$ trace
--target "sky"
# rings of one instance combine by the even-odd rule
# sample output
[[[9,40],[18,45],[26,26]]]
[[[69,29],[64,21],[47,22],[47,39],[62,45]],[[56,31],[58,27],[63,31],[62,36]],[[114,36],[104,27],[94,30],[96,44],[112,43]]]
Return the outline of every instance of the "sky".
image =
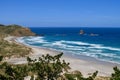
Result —
[[[37,27],[120,27],[120,0],[0,0],[0,24],[7,24],[5,25],[12,24],[16,24],[24,26]]]

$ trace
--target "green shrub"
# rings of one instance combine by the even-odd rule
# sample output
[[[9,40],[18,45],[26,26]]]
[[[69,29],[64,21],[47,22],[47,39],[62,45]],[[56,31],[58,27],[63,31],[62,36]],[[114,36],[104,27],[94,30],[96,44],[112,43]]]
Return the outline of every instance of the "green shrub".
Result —
[[[88,78],[83,77],[81,73],[82,72],[76,71],[75,71],[71,73],[66,73],[64,74],[67,80],[94,80],[97,75],[98,71],[94,72],[91,77],[90,75]]]
[[[96,76],[98,72],[96,71],[97,72],[93,73],[93,75],[87,78],[84,78],[80,72],[79,71],[75,71],[72,73],[69,72],[69,75],[68,72],[69,68],[70,70],[69,63],[67,63],[63,60],[62,62],[60,59],[63,54],[63,53],[53,56],[50,56],[48,53],[45,57],[44,55],[37,60],[35,59],[36,60],[32,60],[32,59],[28,57],[27,59],[28,63],[26,64],[19,65],[15,65],[9,64],[5,62],[4,63],[0,63],[0,80],[22,80],[25,78],[23,77],[30,76],[31,76],[31,80],[33,80],[35,75],[36,75],[35,79],[38,80],[75,80],[76,77],[77,79],[78,80],[94,80],[94,79]]]
[[[111,74],[111,79],[109,80],[120,80],[120,69],[117,68],[119,67],[115,67],[113,68],[114,72],[114,73]]]

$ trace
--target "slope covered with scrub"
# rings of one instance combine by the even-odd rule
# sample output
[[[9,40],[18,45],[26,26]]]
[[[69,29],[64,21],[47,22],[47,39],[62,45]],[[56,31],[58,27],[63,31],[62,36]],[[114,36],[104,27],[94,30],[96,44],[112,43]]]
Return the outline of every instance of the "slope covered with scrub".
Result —
[[[0,56],[7,57],[12,57],[12,56],[16,57],[28,55],[31,51],[31,49],[23,45],[17,44],[14,42],[9,43],[8,41],[4,40],[5,37],[12,36],[22,37],[23,36],[35,36],[36,34],[32,32],[29,28],[25,28],[21,26],[17,25],[4,25],[0,24]]]
[[[0,25],[0,35],[5,35],[16,36],[20,37],[21,36],[35,36],[36,34],[32,32],[29,28],[27,28],[17,25]]]

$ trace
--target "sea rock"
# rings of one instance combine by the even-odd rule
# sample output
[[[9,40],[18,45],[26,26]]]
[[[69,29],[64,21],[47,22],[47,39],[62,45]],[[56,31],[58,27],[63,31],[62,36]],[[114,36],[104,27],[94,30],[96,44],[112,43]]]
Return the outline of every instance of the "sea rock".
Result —
[[[80,30],[80,33],[78,34],[82,35],[85,34],[84,30]]]

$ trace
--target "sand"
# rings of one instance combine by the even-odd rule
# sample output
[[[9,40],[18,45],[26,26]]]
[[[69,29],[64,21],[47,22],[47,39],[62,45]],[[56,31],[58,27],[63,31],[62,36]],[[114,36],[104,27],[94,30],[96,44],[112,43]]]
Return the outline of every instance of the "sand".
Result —
[[[96,71],[97,69],[98,73],[99,71],[98,76],[110,76],[113,71],[113,67],[116,66],[118,66],[120,69],[120,64],[112,63],[110,62],[100,61],[96,59],[90,57],[84,56],[80,55],[82,56],[77,57],[73,55],[66,53],[64,55],[63,53],[62,59],[66,60],[65,61],[70,63],[71,70],[70,71],[78,70],[78,71],[82,72],[83,76],[87,77],[90,74]],[[51,55],[55,55],[61,53],[60,51],[52,50],[53,49],[42,48],[31,46],[25,45],[28,47],[32,48],[32,53],[27,56],[31,57],[33,59],[38,58],[42,55],[50,54]],[[26,59],[26,57],[22,57],[20,58],[15,58],[7,59],[6,61],[13,64],[22,64],[27,62]],[[5,38],[7,41],[11,41],[11,38],[13,42],[14,41],[16,41],[12,39],[16,37],[11,37],[7,38],[9,37]],[[19,44],[22,44],[18,42],[16,42]]]

